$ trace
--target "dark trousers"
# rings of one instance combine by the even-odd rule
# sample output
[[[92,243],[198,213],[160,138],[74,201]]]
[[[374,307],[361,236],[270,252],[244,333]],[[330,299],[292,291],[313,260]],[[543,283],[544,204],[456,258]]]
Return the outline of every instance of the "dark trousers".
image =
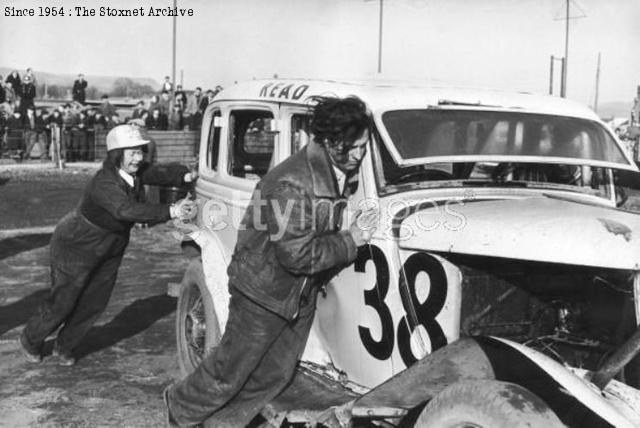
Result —
[[[169,389],[168,398],[169,410],[174,420],[182,427],[204,422],[206,427],[244,427],[287,385],[294,375],[297,363],[303,352],[313,320],[315,302],[304,307],[295,321],[288,321],[263,308],[238,292],[232,292],[229,309],[229,318],[220,344],[209,353],[195,371]]]
[[[107,232],[92,225],[74,213],[66,216],[55,229],[50,245],[51,261],[51,288],[48,295],[27,323],[22,334],[23,343],[33,352],[39,352],[46,337],[62,325],[56,340],[56,346],[61,354],[70,355],[106,307],[110,298],[124,251],[128,241],[124,236]]]

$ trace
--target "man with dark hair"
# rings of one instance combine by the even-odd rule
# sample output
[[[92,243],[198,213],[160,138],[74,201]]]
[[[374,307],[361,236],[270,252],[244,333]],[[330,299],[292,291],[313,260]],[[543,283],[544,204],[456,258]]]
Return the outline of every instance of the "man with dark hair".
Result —
[[[168,185],[179,185],[194,178],[187,168],[179,165],[149,167],[143,162],[145,149],[149,142],[141,133],[138,127],[130,125],[121,125],[112,129],[106,136],[107,158],[100,169],[89,183],[77,208],[62,219],[55,228],[50,244],[52,281],[50,293],[27,323],[20,338],[21,350],[28,361],[36,363],[42,361],[41,350],[46,337],[62,325],[58,332],[53,351],[60,365],[69,366],[75,364],[73,351],[106,307],[116,281],[116,276],[129,240],[129,233],[135,223],[159,223],[174,218],[186,219],[195,215],[195,202],[183,199],[173,204],[153,204],[144,201],[144,183]]]
[[[84,78],[84,74],[79,74],[78,79],[74,81],[72,92],[72,96],[73,100],[83,105],[85,104],[86,94],[86,90],[88,83]]]
[[[105,94],[101,96],[102,101],[102,105],[100,106],[100,110],[102,114],[105,118],[110,118],[114,115],[118,115],[117,114],[115,107],[110,103],[108,95]]]
[[[201,98],[200,105],[200,110],[203,114],[207,107],[210,102],[212,102],[215,96],[215,95],[213,91],[214,90],[208,89],[205,94],[205,96]]]
[[[347,198],[357,184],[357,173],[370,137],[370,118],[364,103],[355,96],[343,99],[331,98],[320,99],[314,110],[312,125],[314,139],[308,145],[273,169],[258,183],[240,226],[237,244],[228,270],[230,298],[229,315],[224,334],[218,346],[204,358],[199,367],[182,381],[166,389],[164,395],[170,424],[188,426],[206,421],[211,426],[245,427],[293,378],[297,363],[303,352],[314,316],[318,291],[336,274],[355,260],[358,247],[367,243],[377,222],[377,212],[370,211],[355,218],[347,230],[341,230],[340,223]]]

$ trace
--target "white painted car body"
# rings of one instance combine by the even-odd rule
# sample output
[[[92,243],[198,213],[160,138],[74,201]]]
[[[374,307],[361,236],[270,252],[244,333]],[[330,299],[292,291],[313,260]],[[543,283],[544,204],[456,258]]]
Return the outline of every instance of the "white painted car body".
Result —
[[[382,217],[367,254],[333,278],[318,302],[317,314],[304,359],[315,364],[335,367],[352,383],[371,389],[407,368],[410,363],[461,337],[462,271],[442,254],[451,253],[639,271],[640,261],[640,216],[616,210],[613,189],[606,196],[572,192],[562,188],[493,188],[484,186],[414,187],[385,194],[380,193],[371,149],[360,167],[360,185],[352,199],[343,225],[349,225],[348,218],[365,201],[379,206]],[[204,202],[215,201],[200,212],[199,230],[191,235],[200,246],[207,287],[212,296],[222,332],[226,321],[228,298],[226,269],[235,245],[237,229],[257,180],[232,176],[225,165],[229,152],[229,112],[242,107],[268,111],[275,117],[275,164],[292,154],[292,114],[307,114],[312,95],[357,96],[364,100],[371,111],[382,141],[398,165],[415,165],[427,162],[449,162],[452,157],[406,159],[396,150],[382,117],[390,110],[436,108],[459,111],[515,112],[519,114],[554,115],[590,121],[607,133],[623,155],[616,161],[591,160],[588,165],[632,171],[638,170],[607,126],[591,110],[567,100],[537,95],[423,86],[415,83],[293,80],[271,80],[240,83],[222,91],[207,109],[203,123],[197,196]],[[634,389],[625,388],[626,399],[614,394],[597,394],[578,376],[536,351],[512,342],[508,344],[566,383],[569,392],[580,396],[615,426],[638,426],[640,394]],[[401,277],[406,279],[408,263],[428,265],[411,272],[415,305],[432,307],[425,322],[411,328],[406,301],[400,290]],[[484,162],[534,162],[544,160],[541,156],[522,157],[470,154],[456,160]],[[209,137],[215,125],[220,131],[219,168],[207,164]],[[424,199],[433,205],[406,216],[400,223],[393,223],[400,211]],[[580,164],[574,159],[554,158],[551,163]],[[627,411],[623,412],[609,401],[620,401]],[[216,110],[220,119],[212,119]]]

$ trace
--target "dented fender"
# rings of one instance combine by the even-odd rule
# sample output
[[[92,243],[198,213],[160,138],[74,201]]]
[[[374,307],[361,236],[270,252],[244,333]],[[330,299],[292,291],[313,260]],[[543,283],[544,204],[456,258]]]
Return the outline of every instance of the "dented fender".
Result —
[[[610,427],[629,427],[640,426],[640,416],[631,401],[640,399],[640,392],[636,391],[633,399],[626,400],[615,385],[611,393],[600,393],[597,388],[571,370],[545,355],[517,343],[492,337],[462,338],[432,353],[360,397],[354,402],[353,411],[354,416],[364,416],[382,408],[408,410],[428,401],[448,386],[461,381],[485,379],[515,383],[527,389],[542,399],[564,424],[571,426]],[[632,394],[629,387],[625,387],[626,394]]]

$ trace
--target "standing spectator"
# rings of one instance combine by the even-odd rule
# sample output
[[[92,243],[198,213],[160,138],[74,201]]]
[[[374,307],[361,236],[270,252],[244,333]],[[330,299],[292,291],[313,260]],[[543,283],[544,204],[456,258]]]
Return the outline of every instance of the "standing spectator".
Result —
[[[37,83],[35,74],[33,72],[32,68],[27,68],[26,71],[25,77],[27,77],[28,76],[33,84],[37,87]]]
[[[77,117],[71,108],[70,104],[65,104],[62,116],[63,125],[61,131],[61,150],[63,158],[68,162],[75,162],[78,154],[73,145],[72,133],[73,129],[77,124]]]
[[[47,142],[44,125],[45,126],[41,110],[35,110],[31,106],[26,110],[26,114],[24,122],[25,130],[25,144],[26,146],[25,155],[27,159],[34,158],[41,158],[47,156]]]
[[[159,104],[158,102],[158,107],[162,115],[168,116],[171,110],[171,100],[168,92],[163,92],[160,97]]]
[[[9,103],[14,103],[18,100],[16,99],[18,98],[11,82],[6,82],[5,91],[5,101]]]
[[[2,79],[2,77],[0,74],[0,104],[3,104],[6,100],[6,93],[5,86]]]
[[[174,97],[174,105],[178,105],[182,111],[183,110],[184,110],[186,106],[187,101],[187,97],[185,93],[182,88],[182,85],[177,85],[177,88]]]
[[[149,101],[148,112],[152,112],[154,109],[159,108],[160,97],[157,95],[153,95]]]
[[[5,131],[6,133],[7,120],[8,116],[5,110],[5,104],[0,104],[0,157],[2,156],[5,149],[6,143],[6,136]],[[0,85],[1,87],[1,80]]]
[[[42,109],[35,109],[35,128],[37,136],[36,137],[36,142],[42,144],[43,150],[44,150],[43,155],[46,158],[49,152],[49,141],[47,136],[46,127],[46,123],[47,111]]]
[[[96,113],[96,109],[91,108],[86,111],[86,131],[88,152],[88,160],[93,161],[95,160],[95,143]]]
[[[85,104],[86,96],[86,90],[88,83],[84,78],[84,74],[79,74],[78,79],[74,81],[72,92],[72,96],[73,100],[83,105]]]
[[[189,96],[187,100],[187,104],[185,110],[185,115],[184,119],[190,130],[198,130],[200,127],[200,122],[202,117],[202,113],[199,107],[202,95],[202,91],[200,87],[196,87],[194,92]]]
[[[105,116],[105,123],[106,129],[111,129],[120,124],[121,124],[121,121],[119,116],[116,112],[110,116]]]
[[[21,91],[22,82],[19,74],[17,70],[13,70],[7,78],[5,82],[8,84],[11,84],[11,88],[12,87],[16,97],[20,97],[21,96],[20,89]]]
[[[131,119],[138,119],[142,117],[142,114],[145,110],[143,101],[138,101],[132,112],[132,113]]]
[[[201,102],[200,103],[200,109],[203,114],[207,107],[209,103],[213,101],[215,94],[211,89],[210,89],[206,91],[206,96],[202,98]]]
[[[95,111],[94,126],[94,132],[96,133],[105,129],[106,129],[106,119],[100,110]]]
[[[145,122],[147,129],[152,130],[167,130],[168,125],[166,116],[161,114],[160,110],[156,107],[147,118]]]
[[[42,361],[41,350],[47,336],[59,329],[54,347],[54,353],[60,365],[70,366],[75,364],[74,351],[108,304],[126,248],[129,242],[130,231],[135,222],[160,223],[175,218],[183,219],[192,218],[196,213],[195,202],[183,199],[172,205],[145,203],[144,187],[140,184],[161,184],[178,186],[195,178],[187,168],[179,165],[160,167],[151,167],[144,163],[144,153],[149,141],[144,138],[136,127],[129,125],[121,125],[110,131],[106,138],[107,156],[102,167],[88,184],[77,207],[60,220],[55,229],[50,243],[51,259],[51,288],[48,296],[28,321],[19,340],[25,357],[30,362],[36,363]]]
[[[58,156],[63,157],[63,150],[61,142],[62,138],[62,134],[63,120],[62,115],[59,109],[54,109],[45,121],[49,141],[52,143],[49,146],[49,155],[52,160],[57,160]]]
[[[28,108],[32,108],[35,109],[34,99],[36,96],[36,87],[32,81],[30,75],[24,76],[21,92],[22,95],[20,100],[19,109],[24,116]]]
[[[13,157],[22,158],[24,155],[24,120],[19,110],[15,109],[7,121],[7,139],[6,150],[10,152]]]
[[[171,81],[169,76],[165,76],[165,80],[162,85],[161,92],[164,93],[171,93],[173,90],[173,85]]]
[[[100,108],[102,115],[106,118],[111,118],[115,113],[116,115],[116,110],[114,106],[110,103],[108,95],[104,94],[106,95],[102,95],[102,104]]]
[[[88,160],[88,156],[87,137],[86,133],[87,123],[87,115],[82,111],[77,112],[77,119],[72,130],[72,144],[74,148],[76,155],[76,160],[84,161]]]
[[[183,120],[182,115],[182,111],[178,105],[174,105],[172,110],[168,118],[168,130],[182,130],[182,124]]]

